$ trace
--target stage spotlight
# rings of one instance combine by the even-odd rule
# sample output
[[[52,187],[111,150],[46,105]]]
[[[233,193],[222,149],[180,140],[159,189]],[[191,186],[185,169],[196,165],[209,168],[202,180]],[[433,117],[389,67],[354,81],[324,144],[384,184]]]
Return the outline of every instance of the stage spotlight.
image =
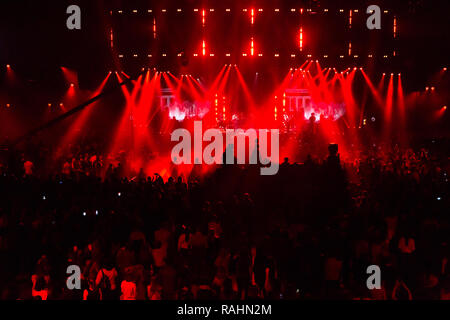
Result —
[[[6,104],[6,107],[9,108],[10,108],[10,104]]]
[[[6,66],[8,69],[11,68],[11,67],[8,63]]]
[[[443,106],[443,109],[446,110],[447,108],[447,106]]]
[[[443,71],[447,71],[447,68],[445,67],[444,66]]]
[[[74,87],[74,84],[72,83],[69,85],[72,87]]]

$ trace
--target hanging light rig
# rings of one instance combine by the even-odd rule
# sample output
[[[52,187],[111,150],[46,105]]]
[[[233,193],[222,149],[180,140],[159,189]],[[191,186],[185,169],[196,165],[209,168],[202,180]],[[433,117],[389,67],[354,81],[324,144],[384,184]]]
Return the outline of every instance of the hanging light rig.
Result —
[[[397,37],[397,19],[398,18],[394,17],[393,24],[393,38],[396,39]]]
[[[111,27],[110,32],[110,46],[112,50],[114,47],[114,39],[113,30]]]
[[[250,48],[250,55],[253,56],[254,56],[254,39],[255,38],[251,37]],[[250,20],[252,27],[254,24],[254,16],[255,18],[254,11],[254,10],[253,7],[250,11]]]
[[[218,96],[216,92],[215,97],[215,115],[216,125],[218,122]]]
[[[301,27],[300,26],[299,42],[299,47],[300,51],[303,51],[303,28]]]
[[[252,57],[254,54],[254,41],[252,36],[251,41],[251,49],[250,47],[251,50],[250,51]]]
[[[206,17],[206,13],[205,9],[202,9],[202,21],[203,37],[205,34],[205,27]],[[202,55],[205,56],[206,56],[206,42],[203,38],[202,45]]]
[[[349,13],[349,29],[352,29],[352,12],[354,11],[350,10]]]
[[[223,96],[223,121],[226,121],[226,98],[227,97]]]
[[[274,120],[277,121],[277,110],[278,112],[277,107],[277,96],[275,96],[275,100],[274,113]]]
[[[394,16],[393,25],[393,39],[397,39],[398,35],[397,30],[398,32],[397,27],[397,17]],[[396,52],[395,47],[393,51],[393,55],[394,57],[396,56]]]

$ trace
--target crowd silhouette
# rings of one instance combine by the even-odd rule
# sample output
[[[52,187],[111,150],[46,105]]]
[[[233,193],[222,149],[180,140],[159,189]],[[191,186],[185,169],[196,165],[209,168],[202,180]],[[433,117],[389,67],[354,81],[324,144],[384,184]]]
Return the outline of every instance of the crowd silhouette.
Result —
[[[328,158],[320,160],[308,156],[303,163],[282,162],[277,176],[260,176],[258,165],[236,166],[224,165],[205,176],[196,176],[194,168],[191,175],[163,178],[159,175],[145,176],[142,171],[132,177],[126,176],[121,165],[110,165],[93,150],[86,150],[71,158],[61,160],[53,174],[41,174],[45,163],[36,159],[36,152],[15,155],[1,165],[0,186],[0,286],[2,299],[166,300],[179,299],[399,299],[450,299],[449,235],[447,159],[439,160],[428,150],[373,149],[365,152],[365,156],[352,162],[341,162],[336,145],[330,145]],[[67,269],[72,264],[82,269],[82,290],[71,290],[66,287]],[[370,264],[380,266],[382,283],[380,289],[368,290],[366,283]]]

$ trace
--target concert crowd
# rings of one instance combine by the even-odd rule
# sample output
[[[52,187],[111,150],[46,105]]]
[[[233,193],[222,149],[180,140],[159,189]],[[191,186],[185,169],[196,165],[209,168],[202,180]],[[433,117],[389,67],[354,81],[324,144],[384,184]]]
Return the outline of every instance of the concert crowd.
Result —
[[[448,159],[428,149],[372,148],[350,163],[341,160],[336,147],[331,145],[325,158],[306,157],[302,163],[293,163],[286,158],[276,176],[259,176],[259,166],[221,166],[208,175],[197,175],[195,167],[191,174],[163,178],[157,174],[147,176],[142,171],[132,175],[124,174],[125,163],[111,164],[92,148],[80,148],[72,154],[56,161],[57,168],[46,174],[44,155],[35,150],[21,151],[0,163],[0,299],[85,300],[262,299],[322,299],[387,300],[450,299]],[[72,265],[80,266],[82,288],[69,290],[67,268]],[[369,290],[367,268],[372,265],[380,266],[381,288]]]

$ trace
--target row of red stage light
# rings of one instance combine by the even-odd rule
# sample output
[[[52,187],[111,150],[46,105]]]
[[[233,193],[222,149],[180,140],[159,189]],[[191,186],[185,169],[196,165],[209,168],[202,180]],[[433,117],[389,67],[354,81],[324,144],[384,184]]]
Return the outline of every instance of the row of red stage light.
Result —
[[[214,57],[219,56],[214,53],[207,53],[204,50],[202,45],[202,53],[193,53],[192,56],[195,57],[205,56],[206,57]],[[251,48],[249,53],[242,52],[241,56],[245,57],[249,56],[253,56],[264,57],[263,53],[253,53]],[[339,55],[339,59],[344,59],[346,56],[355,58],[355,59],[363,57],[359,55],[355,55],[349,54],[351,55]],[[301,54],[292,53],[287,56],[291,58],[301,57],[304,56]],[[157,56],[152,54],[142,55],[147,58],[153,58]],[[129,56],[135,58],[140,58],[139,54],[134,53]],[[279,58],[280,54],[275,52],[273,55],[274,58]],[[167,57],[170,56],[166,53],[161,53],[161,57]],[[118,57],[122,59],[125,58],[125,54],[119,54]],[[224,56],[226,57],[230,57],[233,55],[230,53],[225,53]],[[368,54],[367,57],[370,58],[377,58],[372,54]],[[313,54],[307,54],[306,57],[309,58],[313,58]],[[330,57],[327,53],[322,57],[326,59]],[[381,56],[385,59],[388,59],[390,55],[386,55]],[[184,54],[179,53],[175,55],[180,57]],[[397,56],[393,52],[392,56]]]
[[[148,70],[152,70],[157,72],[158,73],[163,72],[170,73],[170,71],[159,71],[158,72],[156,68],[148,68],[142,67],[142,71]],[[338,72],[336,68],[334,67],[324,67],[323,70],[326,70],[331,69],[336,72]],[[361,67],[353,67],[353,71],[354,69],[355,71],[359,69],[361,71],[365,68]],[[349,67],[343,71],[340,72],[341,74],[349,71],[352,69]],[[301,71],[305,71],[301,68],[292,68],[291,66],[290,71],[291,71],[299,69]],[[188,76],[191,77],[193,76],[190,74],[181,74],[180,77]],[[6,66],[7,70],[11,70],[11,66],[12,65],[8,64]],[[229,66],[230,67],[234,65],[236,68],[237,64],[225,64],[225,66]],[[440,70],[444,71],[447,71],[448,67],[444,67]],[[314,62],[314,60],[306,60],[306,63],[310,62]],[[70,83],[70,87],[75,87],[74,83]],[[319,63],[319,60],[315,60],[315,63]],[[383,77],[387,73],[382,73]],[[109,71],[110,75],[113,71]],[[426,90],[430,89],[426,86]],[[399,77],[402,74],[398,73]],[[432,90],[434,90],[434,87],[431,87]],[[117,70],[113,72],[117,73]],[[395,73],[391,73],[392,76]],[[258,72],[255,73],[258,74]]]
[[[168,9],[163,8],[158,10],[150,9],[146,9],[140,10],[136,9],[126,10],[110,10],[111,15],[115,13],[120,14],[128,13],[135,14],[140,12],[149,13],[154,13],[158,12],[165,13],[172,12]],[[332,11],[330,9],[326,8],[319,10],[314,10],[311,8],[291,8],[284,11],[286,12],[298,13],[302,14],[304,13],[315,14],[319,12],[327,13]],[[263,8],[244,8],[236,10],[238,12],[246,12],[250,13],[250,16],[255,16],[256,12],[257,13],[265,12]],[[213,12],[220,11],[213,8],[205,9],[193,8],[192,11],[197,12],[202,14],[202,17],[206,15],[206,12]],[[350,12],[355,13],[359,13],[360,9],[338,9],[337,12],[340,13]],[[279,8],[273,8],[273,11],[277,13],[283,12],[283,10]],[[183,12],[182,8],[178,8],[173,10],[173,11],[178,13]],[[222,11],[227,12],[232,12],[232,8],[226,8]],[[388,14],[390,10],[383,10],[383,13]],[[185,9],[184,11],[189,11],[191,10]],[[272,11],[272,10],[265,10],[267,11]],[[361,10],[364,12],[366,10]]]
[[[325,71],[329,69],[334,71],[336,74],[339,73],[342,75],[348,75],[352,68],[348,68],[342,71],[339,71],[335,68],[326,67],[321,70]],[[159,71],[155,68],[149,69],[151,68],[142,68],[142,71],[152,70],[157,73],[162,73],[173,74],[169,71]],[[290,68],[290,71],[295,71],[299,70],[300,72],[305,73],[305,72],[310,73],[308,69],[306,71],[301,68]],[[427,86],[424,91],[428,92],[429,91],[434,92],[436,88],[433,86]],[[188,77],[193,78],[192,74],[181,74],[179,78]],[[361,67],[353,67],[353,70],[355,71],[359,70],[362,71],[365,69]],[[71,90],[75,90],[75,86],[73,82],[69,84]],[[53,105],[58,107],[58,104],[47,103],[50,109]],[[10,108],[12,107],[11,103],[5,104],[6,108]],[[12,71],[10,63],[6,66],[9,71]],[[64,108],[64,102],[59,103],[59,107]],[[447,67],[444,67],[440,70],[444,72],[447,71]],[[232,67],[232,64],[225,64],[225,66]],[[120,71],[120,73],[128,77],[124,72]],[[443,110],[445,110],[447,106],[442,106]],[[394,73],[390,73],[391,77],[394,76]],[[114,71],[114,73],[118,74],[118,71]],[[386,72],[381,75],[386,76]],[[315,60],[316,64],[320,61]],[[401,75],[401,73],[398,73],[399,78]],[[113,73],[109,70],[109,74]],[[237,66],[235,63],[234,65],[236,68]],[[311,62],[314,62],[312,59]],[[196,79],[199,80],[199,78]]]

